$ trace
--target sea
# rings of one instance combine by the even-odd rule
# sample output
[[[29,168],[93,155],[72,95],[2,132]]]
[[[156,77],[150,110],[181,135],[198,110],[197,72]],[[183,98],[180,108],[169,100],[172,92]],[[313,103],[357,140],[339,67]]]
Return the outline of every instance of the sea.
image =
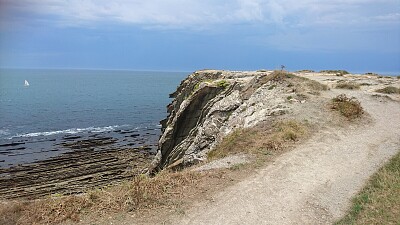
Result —
[[[110,139],[115,140],[112,147],[125,147],[150,146],[154,152],[161,130],[159,122],[167,116],[166,107],[171,101],[169,94],[175,91],[181,80],[187,76],[190,72],[162,72],[140,71],[110,70],[56,69],[0,69],[0,168],[4,168],[44,160],[72,150],[64,147],[67,140],[84,141],[91,139],[106,140]],[[25,79],[29,85],[25,84]]]

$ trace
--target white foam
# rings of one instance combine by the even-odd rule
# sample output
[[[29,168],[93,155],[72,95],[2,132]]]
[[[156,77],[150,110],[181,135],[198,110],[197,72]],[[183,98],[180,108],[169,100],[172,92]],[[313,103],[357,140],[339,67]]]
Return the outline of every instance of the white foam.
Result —
[[[44,136],[48,136],[60,134],[74,134],[87,132],[98,133],[106,132],[115,130],[118,128],[129,126],[130,125],[113,125],[115,126],[98,127],[78,128],[74,128],[63,130],[53,131],[41,132],[37,132],[22,134],[17,134],[17,135],[10,138],[9,139],[15,138],[18,137],[31,137]]]

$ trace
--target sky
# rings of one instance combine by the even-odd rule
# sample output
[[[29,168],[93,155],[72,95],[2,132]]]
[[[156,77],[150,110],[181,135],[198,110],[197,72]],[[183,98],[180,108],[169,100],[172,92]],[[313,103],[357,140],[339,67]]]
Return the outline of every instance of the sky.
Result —
[[[220,0],[50,0],[0,0],[0,68],[72,68],[187,71],[202,69],[251,70],[264,69],[278,69],[283,64],[289,70],[311,69],[315,70],[330,69],[345,69],[351,72],[363,72],[400,73],[400,0]]]

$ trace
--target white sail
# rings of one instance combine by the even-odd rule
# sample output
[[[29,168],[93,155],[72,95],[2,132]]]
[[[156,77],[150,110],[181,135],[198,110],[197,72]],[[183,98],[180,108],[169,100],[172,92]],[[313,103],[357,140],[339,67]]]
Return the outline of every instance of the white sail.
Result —
[[[29,86],[29,82],[26,80],[25,79],[24,86]]]

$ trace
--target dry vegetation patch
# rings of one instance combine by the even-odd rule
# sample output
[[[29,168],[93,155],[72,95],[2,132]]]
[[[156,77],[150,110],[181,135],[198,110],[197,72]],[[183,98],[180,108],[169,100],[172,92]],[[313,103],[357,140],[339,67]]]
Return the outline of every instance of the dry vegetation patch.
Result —
[[[338,111],[344,116],[349,119],[354,119],[360,117],[364,112],[360,102],[355,98],[354,97],[350,98],[348,97],[344,94],[341,94],[336,97],[332,99],[331,108],[337,111]]]
[[[339,82],[336,86],[336,88],[340,89],[344,89],[355,90],[360,89],[360,87],[361,85],[357,83],[353,82],[350,82],[343,81]]]
[[[302,137],[307,134],[308,129],[307,125],[294,120],[283,121],[275,122],[272,126],[268,127],[268,125],[262,125],[252,128],[238,129],[226,137],[224,139],[217,147],[208,153],[208,159],[212,160],[215,159],[222,158],[229,155],[241,153],[245,153],[259,155],[268,155],[281,150],[289,144],[297,141]]]
[[[105,213],[110,213],[124,211],[129,211],[154,208],[162,206],[170,206],[176,204],[184,198],[185,189],[189,186],[194,186],[206,175],[187,171],[177,173],[167,172],[163,172],[152,178],[143,175],[135,177],[132,181],[102,189],[95,190],[91,191],[86,194],[77,196],[75,195],[31,201],[16,201],[5,203],[0,206],[0,224],[57,224],[69,220],[79,222],[80,216],[89,212],[101,215]]]
[[[398,153],[382,168],[373,176],[372,176],[367,184],[353,200],[353,204],[347,215],[335,224],[399,224],[400,220],[400,153]]]
[[[398,88],[391,86],[386,87],[381,89],[376,90],[376,92],[387,94],[400,94],[400,88]]]

